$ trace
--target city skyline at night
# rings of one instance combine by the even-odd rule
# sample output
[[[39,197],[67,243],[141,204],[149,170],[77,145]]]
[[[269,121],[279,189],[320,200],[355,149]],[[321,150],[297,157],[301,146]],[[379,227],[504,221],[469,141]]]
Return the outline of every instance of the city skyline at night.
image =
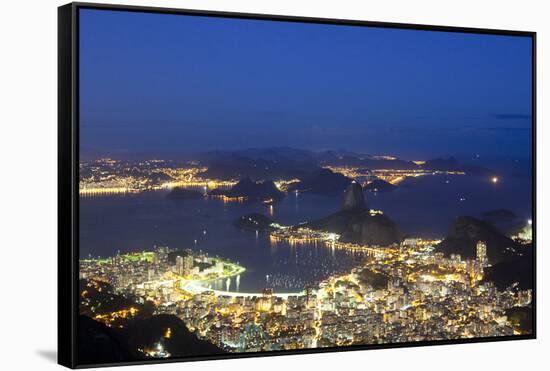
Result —
[[[91,364],[318,349],[340,349],[456,341],[525,338],[534,335],[534,268],[532,38],[525,36],[233,18],[80,8],[79,13],[79,91],[78,248],[79,270],[78,357],[81,364]]]

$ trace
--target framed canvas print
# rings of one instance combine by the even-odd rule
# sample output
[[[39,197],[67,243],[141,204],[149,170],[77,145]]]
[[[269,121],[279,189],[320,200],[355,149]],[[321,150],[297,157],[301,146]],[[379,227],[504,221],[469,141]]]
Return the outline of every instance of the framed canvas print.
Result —
[[[107,5],[74,3],[59,7],[59,363],[73,368],[491,341],[535,338],[535,90],[535,33],[528,32]]]

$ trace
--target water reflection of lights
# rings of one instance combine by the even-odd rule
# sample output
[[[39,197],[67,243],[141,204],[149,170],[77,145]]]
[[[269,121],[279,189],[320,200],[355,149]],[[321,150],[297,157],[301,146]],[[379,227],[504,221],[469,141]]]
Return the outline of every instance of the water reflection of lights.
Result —
[[[247,197],[231,197],[223,195],[211,195],[212,198],[221,200],[224,204],[227,203],[244,203],[246,200],[247,202]]]
[[[125,194],[131,192],[132,192],[129,188],[123,187],[110,187],[106,188],[83,188],[79,190],[79,195],[82,196],[108,195],[117,194]]]

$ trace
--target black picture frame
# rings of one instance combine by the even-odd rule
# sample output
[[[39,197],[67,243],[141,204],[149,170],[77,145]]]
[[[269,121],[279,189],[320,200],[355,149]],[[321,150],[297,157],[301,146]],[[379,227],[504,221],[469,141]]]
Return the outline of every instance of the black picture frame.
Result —
[[[83,3],[77,2],[58,7],[58,320],[58,363],[69,368],[81,368],[191,361],[286,355],[358,350],[393,348],[534,339],[536,338],[536,227],[537,223],[536,194],[536,32],[410,24],[276,15],[226,12],[136,6]],[[138,361],[86,365],[79,363],[77,356],[78,331],[77,322],[79,294],[78,290],[79,238],[79,82],[79,9],[94,9],[120,11],[189,15],[274,21],[360,26],[386,28],[500,35],[522,36],[530,38],[532,43],[532,158],[533,262],[532,280],[533,284],[532,308],[533,312],[533,334],[450,340],[410,342],[403,343],[359,345],[340,347],[231,354],[195,357],[142,360]]]

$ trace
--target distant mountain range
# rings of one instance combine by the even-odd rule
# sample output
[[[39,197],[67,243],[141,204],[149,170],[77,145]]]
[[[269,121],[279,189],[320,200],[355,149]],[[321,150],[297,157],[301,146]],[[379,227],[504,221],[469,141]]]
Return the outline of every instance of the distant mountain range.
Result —
[[[248,177],[254,180],[303,178],[313,174],[324,166],[350,166],[364,169],[427,170],[437,170],[462,171],[477,175],[484,175],[489,174],[491,170],[475,165],[462,164],[452,157],[431,159],[422,164],[418,164],[412,161],[404,160],[395,157],[371,155],[342,150],[338,151],[325,151],[317,152],[287,147],[275,147],[271,148],[254,148],[232,151],[217,151],[202,153],[195,157],[209,168],[203,175],[207,177],[222,179],[240,179]]]

